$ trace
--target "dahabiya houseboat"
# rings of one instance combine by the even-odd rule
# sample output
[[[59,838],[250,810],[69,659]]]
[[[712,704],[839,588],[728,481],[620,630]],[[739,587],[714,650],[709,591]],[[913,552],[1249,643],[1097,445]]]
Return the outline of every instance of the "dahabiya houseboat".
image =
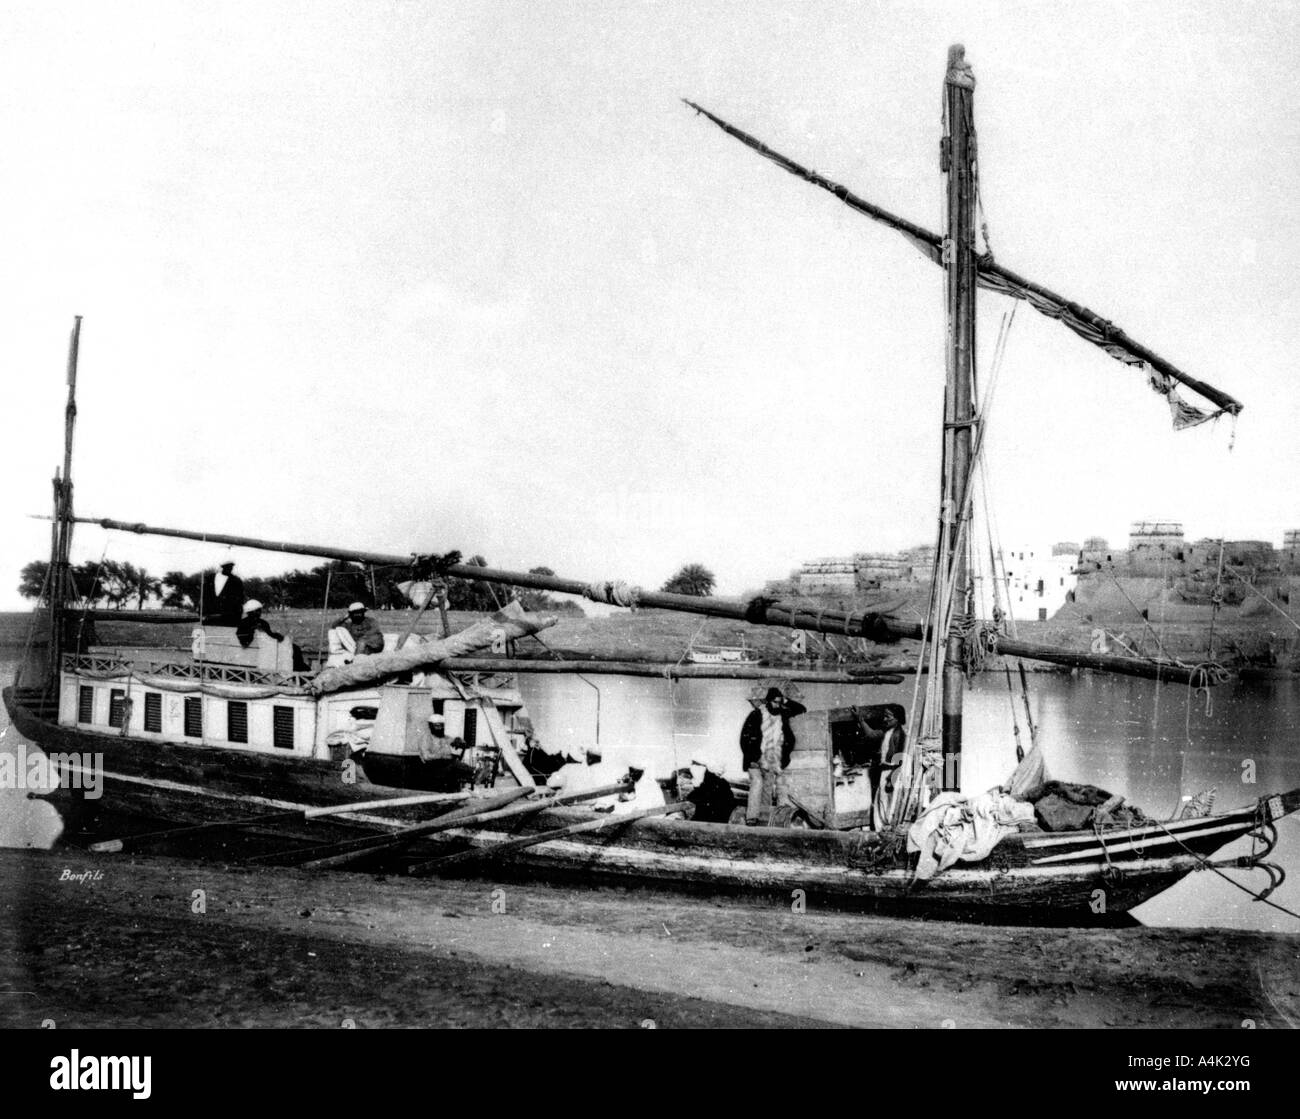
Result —
[[[65,609],[73,515],[71,469],[78,320],[70,359],[65,464],[56,476],[47,678],[24,677],[4,694],[15,727],[61,763],[63,780],[52,797],[100,851],[138,848],[162,839],[197,838],[213,846],[250,834],[283,861],[306,866],[398,866],[415,875],[472,870],[761,893],[798,891],[825,904],[918,916],[1086,924],[1113,920],[1193,871],[1247,866],[1268,874],[1262,898],[1281,881],[1282,871],[1266,860],[1276,841],[1275,819],[1300,807],[1300,789],[1261,797],[1232,811],[1213,813],[1205,799],[1177,819],[1153,821],[1112,795],[1048,782],[1040,743],[1023,754],[1006,786],[977,798],[959,795],[964,675],[981,652],[1207,686],[1216,682],[1215,668],[1056,649],[1019,640],[1005,614],[989,626],[973,619],[971,565],[974,478],[987,416],[976,407],[974,304],[979,286],[1024,301],[1151,379],[1181,427],[1242,409],[1234,398],[1182,372],[1107,321],[977,252],[973,215],[978,187],[971,69],[955,46],[946,72],[941,168],[947,182],[947,232],[942,238],[807,170],[690,101],[689,106],[785,170],[835,195],[842,203],[900,232],[944,271],[947,295],[948,342],[943,423],[942,504],[928,617],[915,625],[885,614],[810,609],[760,598],[743,602],[674,594],[447,562],[100,520],[109,528],[374,563],[410,565],[416,579],[448,576],[584,596],[613,605],[664,608],[825,634],[919,640],[911,736],[893,782],[865,810],[846,807],[835,763],[862,749],[880,710],[871,705],[804,714],[787,774],[790,803],[759,826],[694,820],[689,802],[604,814],[589,806],[594,796],[631,792],[630,782],[567,797],[552,795],[523,761],[536,735],[500,656],[474,656],[553,623],[512,606],[440,641],[391,635],[385,652],[315,673],[294,673],[286,647],[260,637],[246,650],[225,631],[199,629],[190,659],[150,660],[76,645],[76,617]],[[82,786],[90,759],[102,760],[102,798],[92,799]],[[1214,853],[1241,836],[1253,839],[1251,855],[1215,862]],[[1067,811],[1053,829],[1041,807],[1052,798]],[[1215,405],[1208,413],[1184,401],[1179,385]],[[899,678],[878,671],[861,682]]]

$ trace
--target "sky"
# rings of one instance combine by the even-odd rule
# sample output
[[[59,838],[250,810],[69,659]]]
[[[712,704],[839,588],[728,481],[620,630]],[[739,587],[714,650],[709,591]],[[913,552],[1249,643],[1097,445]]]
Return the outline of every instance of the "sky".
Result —
[[[934,230],[941,228],[940,103],[948,44],[963,41],[975,73],[982,195],[992,249],[1003,264],[1098,311],[1163,356],[1244,402],[1242,417],[1175,434],[1164,403],[1135,373],[1024,306],[1014,318],[985,444],[1000,538],[1008,549],[1101,535],[1121,543],[1134,519],[1179,519],[1189,535],[1272,540],[1299,526],[1300,412],[1295,382],[1300,277],[1282,234],[1300,224],[1300,121],[1291,94],[1300,8],[1282,3],[532,3],[328,2],[62,4],[7,2],[0,11],[1,389],[0,608],[17,609],[19,568],[48,554],[50,479],[61,458],[67,340],[74,314],[83,316],[74,481],[80,515],[397,553],[459,549],[502,566],[657,586],[685,562],[703,562],[734,595],[818,557],[902,548],[934,538],[944,347],[943,274],[900,238],[756,156],[681,104],[685,96],[869,199]],[[157,573],[219,563],[225,549],[79,529],[73,559],[126,558]],[[978,315],[982,369],[1010,300],[984,294]],[[235,549],[243,575],[285,570],[286,557]]]

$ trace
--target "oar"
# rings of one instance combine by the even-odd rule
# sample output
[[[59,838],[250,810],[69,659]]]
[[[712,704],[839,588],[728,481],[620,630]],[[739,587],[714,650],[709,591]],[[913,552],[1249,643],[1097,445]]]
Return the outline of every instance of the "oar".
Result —
[[[424,861],[406,868],[405,874],[415,876],[439,873],[467,862],[493,857],[553,840],[577,834],[598,831],[612,826],[625,824],[639,819],[693,809],[693,804],[684,801],[645,809],[622,815],[612,815],[596,820],[585,821],[554,830],[543,832]]]
[[[382,799],[327,806],[301,808],[268,814],[231,820],[220,820],[110,839],[91,844],[88,849],[97,853],[116,853],[170,838],[206,832],[304,820],[333,815],[442,802],[452,806],[470,798],[468,793],[436,793],[414,796]]]
[[[519,819],[557,806],[573,804],[630,791],[631,784],[624,782],[569,795],[545,798],[536,802],[497,810],[458,810],[440,817],[436,820],[408,827],[389,835],[348,840],[328,847],[314,849],[322,856],[295,865],[308,869],[336,868],[378,852],[405,845],[417,838],[440,831],[462,827],[472,827],[508,819]],[[520,795],[519,790],[513,790],[514,798]],[[536,791],[526,788],[524,792]]]
[[[407,835],[414,839],[419,833],[415,829],[435,822],[446,827],[452,827],[483,815],[492,815],[535,790],[535,787],[525,786],[511,789],[440,815],[436,821],[425,821],[420,825],[411,825],[397,832],[378,835],[367,835],[301,849],[289,853],[289,857],[298,861],[295,865],[307,868],[319,868],[347,865],[395,842],[405,842]],[[262,856],[256,856],[254,861],[262,861],[284,856],[270,853]]]

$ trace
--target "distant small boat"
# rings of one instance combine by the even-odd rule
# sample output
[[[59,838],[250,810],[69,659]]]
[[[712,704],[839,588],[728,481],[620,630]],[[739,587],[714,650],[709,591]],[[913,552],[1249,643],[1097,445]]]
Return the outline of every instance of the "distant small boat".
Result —
[[[687,659],[692,662],[702,664],[755,665],[761,663],[761,659],[755,651],[749,649],[743,642],[738,646],[720,645],[698,645],[692,642],[688,648]]]

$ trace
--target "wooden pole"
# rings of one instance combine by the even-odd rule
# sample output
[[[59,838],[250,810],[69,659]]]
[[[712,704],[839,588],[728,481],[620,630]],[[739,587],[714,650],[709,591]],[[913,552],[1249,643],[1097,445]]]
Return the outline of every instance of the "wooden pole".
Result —
[[[974,185],[975,137],[973,119],[974,78],[960,45],[950,47],[945,87],[946,123],[942,163],[947,175],[947,236],[942,249],[947,272],[948,318],[947,386],[945,394],[943,512],[947,525],[947,554],[943,559],[944,583],[954,598],[949,610],[942,698],[943,789],[959,792],[963,710],[965,635],[952,622],[952,617],[969,613],[969,533],[961,531],[970,514],[967,481],[971,474],[975,332],[975,304]]]
[[[579,822],[564,827],[504,841],[416,863],[406,868],[405,875],[414,876],[441,873],[463,866],[468,863],[492,858],[546,842],[578,834],[604,830],[617,825],[625,825],[640,819],[693,810],[694,806],[688,800],[644,809],[621,815],[613,815],[599,819]]]
[[[1042,313],[1055,317],[1054,311],[1063,311],[1082,322],[1104,340],[1107,352],[1116,357],[1115,348],[1126,353],[1118,359],[1139,367],[1144,363],[1200,394],[1219,408],[1233,415],[1241,413],[1243,405],[1230,395],[1186,373],[1131,337],[1117,326],[1094,311],[1026,278],[994,260],[989,256],[976,262],[978,273],[987,278],[986,286],[1006,292],[1016,298],[1038,297],[1030,304]],[[934,260],[941,260],[942,240],[937,234],[877,206],[822,175],[802,166],[693,102],[683,98],[684,103],[727,133],[786,171],[833,195],[849,208],[873,219],[906,236]]]
[[[51,632],[48,686],[58,688],[60,663],[65,641],[65,607],[71,591],[70,552],[74,519],[73,510],[72,461],[76,414],[76,386],[79,358],[79,340],[82,318],[77,314],[69,341],[66,381],[68,390],[65,408],[65,439],[63,463],[61,477],[56,471],[55,488],[55,523],[50,592]]]
[[[446,585],[440,582],[437,587],[438,601],[438,606],[442,630],[442,636],[445,638],[449,636],[451,632],[448,611],[448,596]]]
[[[514,672],[540,674],[595,674],[677,679],[782,680],[836,684],[880,685],[902,683],[903,675],[915,672],[915,665],[894,665],[883,668],[869,667],[835,671],[785,668],[777,666],[742,666],[684,665],[672,662],[577,659],[555,660],[483,657],[479,658],[461,657],[439,661],[439,670],[454,672]]]
[[[561,577],[461,564],[447,566],[438,574],[584,597],[605,604],[661,609],[725,618],[756,624],[879,639],[920,637],[921,627],[868,611],[821,610],[759,600],[740,601],[711,597],[648,591],[611,580],[590,582]],[[305,543],[294,543],[229,534],[176,529],[108,518],[77,517],[79,523],[97,524],[104,529],[193,540],[295,554],[347,560],[384,566],[417,566],[421,557],[415,553],[400,555]]]
[[[354,862],[363,857],[405,845],[418,838],[441,831],[464,827],[473,827],[510,819],[517,819],[560,805],[572,804],[629,791],[632,787],[627,781],[575,794],[545,798],[533,803],[485,810],[477,807],[452,812],[433,821],[410,826],[388,835],[359,838],[311,850],[319,856],[297,865],[310,869],[336,868]],[[535,786],[511,790],[488,803],[508,803],[526,794],[539,791]]]
[[[721,617],[755,624],[871,638],[921,639],[924,626],[864,611],[814,610],[778,603],[727,600],[718,598],[640,591],[636,602],[642,607]],[[390,566],[416,565],[418,554],[395,555],[309,544],[298,544],[234,535],[166,528],[105,518],[74,517],[76,523],[90,523],[111,530],[188,539],[302,555],[352,560]],[[1120,657],[1092,655],[1000,637],[997,644],[1002,654],[1044,660],[1064,665],[1165,680],[1169,682],[1189,682],[1195,674],[1191,668]],[[582,596],[607,603],[611,599],[586,593],[596,587],[616,586],[610,583],[590,584],[573,579],[465,565],[448,566],[446,574],[472,579]]]
[[[434,597],[434,590],[431,583],[429,590],[414,617],[399,638],[396,644],[397,650],[403,648],[415,630]],[[443,638],[449,635],[444,624]]]
[[[88,849],[96,853],[117,853],[177,837],[209,832],[270,825],[352,813],[433,804],[441,804],[451,808],[471,798],[469,793],[435,793],[289,810],[240,819],[212,821],[101,841],[91,844]]]

